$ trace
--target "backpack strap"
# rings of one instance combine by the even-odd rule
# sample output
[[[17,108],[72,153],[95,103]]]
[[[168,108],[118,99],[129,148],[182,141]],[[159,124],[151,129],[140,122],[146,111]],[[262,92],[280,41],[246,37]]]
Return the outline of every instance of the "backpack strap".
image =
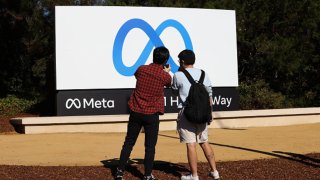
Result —
[[[194,84],[195,82],[195,81],[190,74],[186,69],[181,69],[181,70],[185,75],[191,84]],[[201,74],[200,78],[198,82],[202,84],[203,84],[203,83],[205,76],[205,72],[202,70],[201,69]]]
[[[183,68],[183,69],[180,70],[185,74],[185,75],[191,84],[194,84],[195,82],[191,75],[190,74],[187,70]]]
[[[202,69],[201,71],[201,76],[199,80],[199,83],[203,84],[205,76],[205,73]]]

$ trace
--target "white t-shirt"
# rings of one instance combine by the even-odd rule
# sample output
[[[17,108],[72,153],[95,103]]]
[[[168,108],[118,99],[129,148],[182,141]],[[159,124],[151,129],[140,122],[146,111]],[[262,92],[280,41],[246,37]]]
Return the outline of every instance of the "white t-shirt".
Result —
[[[179,97],[182,103],[178,104],[178,108],[182,108],[184,106],[181,104],[184,103],[189,93],[189,88],[190,90],[191,85],[189,81],[183,72],[179,71],[175,73],[173,77],[172,89],[174,90],[178,90],[179,94]],[[195,81],[198,81],[200,78],[201,74],[201,70],[196,68],[186,68],[186,69]],[[209,96],[212,96],[212,87],[210,79],[207,73],[205,73],[205,76],[203,84],[204,84],[209,94]]]

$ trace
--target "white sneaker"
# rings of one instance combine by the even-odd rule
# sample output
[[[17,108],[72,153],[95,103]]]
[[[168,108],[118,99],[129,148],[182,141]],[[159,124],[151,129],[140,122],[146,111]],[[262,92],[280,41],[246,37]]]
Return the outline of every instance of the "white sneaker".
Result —
[[[211,177],[216,180],[220,179],[220,178],[219,174],[217,170],[214,171],[212,172],[213,171],[209,172],[208,176]]]
[[[199,177],[197,176],[192,176],[191,172],[190,174],[189,174],[185,176],[181,176],[181,180],[199,180]]]

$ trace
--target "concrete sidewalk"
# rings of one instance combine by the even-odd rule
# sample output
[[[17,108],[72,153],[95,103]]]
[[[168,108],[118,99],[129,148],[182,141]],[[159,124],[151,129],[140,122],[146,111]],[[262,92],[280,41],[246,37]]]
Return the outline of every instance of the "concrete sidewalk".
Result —
[[[125,133],[66,133],[64,134],[38,134],[34,135],[16,134],[0,134],[0,165],[29,165],[52,166],[101,166],[105,162],[114,163],[118,159],[123,142],[125,137]],[[314,124],[299,125],[289,126],[267,127],[236,129],[209,129],[209,139],[214,149],[217,161],[224,161],[247,160],[265,158],[271,158],[284,156],[288,157],[290,153],[301,154],[320,152],[320,123]],[[156,161],[161,161],[175,163],[187,162],[185,145],[179,143],[178,134],[174,131],[160,131],[159,136],[156,153]],[[144,134],[141,133],[131,155],[131,159],[143,159],[144,155]],[[199,161],[205,161],[205,158],[198,145],[198,155]]]

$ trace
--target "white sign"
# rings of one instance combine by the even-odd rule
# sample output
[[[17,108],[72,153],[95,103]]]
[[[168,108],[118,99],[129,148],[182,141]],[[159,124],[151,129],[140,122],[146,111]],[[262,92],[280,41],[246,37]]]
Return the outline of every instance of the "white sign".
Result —
[[[105,7],[57,6],[55,11],[56,23],[56,84],[57,90],[100,89],[134,88],[136,80],[133,74],[139,65],[152,63],[152,52],[155,47],[163,45],[169,49],[171,55],[169,62],[172,68],[172,73],[176,72],[179,63],[177,57],[180,52],[185,49],[192,49],[196,55],[196,60],[195,67],[205,70],[209,75],[214,87],[234,87],[238,86],[238,77],[235,10],[227,10],[197,9],[175,8],[140,7]]]

